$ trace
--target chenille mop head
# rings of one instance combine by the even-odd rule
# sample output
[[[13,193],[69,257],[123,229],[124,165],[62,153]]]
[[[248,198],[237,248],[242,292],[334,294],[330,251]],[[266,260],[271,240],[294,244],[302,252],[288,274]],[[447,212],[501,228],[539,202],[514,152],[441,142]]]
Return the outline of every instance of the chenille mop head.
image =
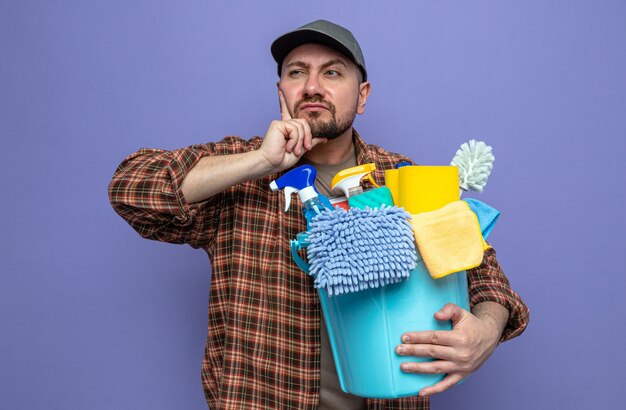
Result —
[[[416,267],[417,259],[413,231],[409,220],[410,216],[403,208],[383,206],[379,209],[367,209],[352,208],[347,211],[339,208],[319,215],[312,219],[307,253],[310,264],[310,273],[315,279],[315,288],[325,288],[329,295],[337,295],[396,283],[408,278],[410,271]]]

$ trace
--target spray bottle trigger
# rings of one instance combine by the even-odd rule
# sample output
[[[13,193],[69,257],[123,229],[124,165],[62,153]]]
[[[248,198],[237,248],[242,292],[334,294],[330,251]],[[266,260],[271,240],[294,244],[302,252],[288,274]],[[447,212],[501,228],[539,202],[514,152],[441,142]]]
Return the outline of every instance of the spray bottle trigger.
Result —
[[[299,190],[289,186],[284,187],[285,199],[285,211],[286,213],[289,209],[291,200],[291,194],[299,192],[297,191]]]
[[[374,187],[378,188],[380,187],[374,180],[370,172],[368,175],[367,173],[367,178],[371,183]]]

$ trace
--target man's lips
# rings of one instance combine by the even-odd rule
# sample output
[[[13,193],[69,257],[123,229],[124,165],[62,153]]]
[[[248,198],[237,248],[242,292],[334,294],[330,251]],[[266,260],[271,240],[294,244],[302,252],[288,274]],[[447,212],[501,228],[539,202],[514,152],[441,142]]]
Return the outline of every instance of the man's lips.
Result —
[[[299,111],[312,111],[329,110],[329,108],[323,104],[317,103],[305,103],[307,104],[303,104],[299,107]]]

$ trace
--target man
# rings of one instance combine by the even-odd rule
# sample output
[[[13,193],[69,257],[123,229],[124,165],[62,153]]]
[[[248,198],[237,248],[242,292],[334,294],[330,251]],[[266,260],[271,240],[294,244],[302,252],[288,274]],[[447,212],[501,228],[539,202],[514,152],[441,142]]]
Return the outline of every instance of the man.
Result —
[[[208,252],[213,268],[209,306],[209,327],[201,378],[210,409],[364,409],[429,409],[428,395],[444,391],[479,368],[500,342],[519,335],[527,325],[528,311],[521,299],[512,291],[495,258],[493,249],[487,250],[481,266],[468,272],[472,313],[450,303],[434,315],[439,320],[452,320],[453,330],[442,332],[410,332],[403,335],[395,352],[401,355],[434,357],[441,360],[423,363],[409,362],[401,370],[420,373],[448,373],[442,381],[421,391],[420,396],[395,400],[366,400],[340,392],[317,296],[310,277],[298,269],[289,254],[289,240],[306,227],[296,198],[285,214],[283,194],[270,192],[269,183],[296,165],[307,162],[318,168],[318,188],[328,194],[330,177],[341,169],[373,161],[378,168],[373,177],[383,183],[383,170],[410,159],[364,143],[352,126],[356,114],[363,114],[370,90],[364,58],[356,39],[344,28],[321,19],[279,37],[272,45],[272,54],[279,67],[278,95],[282,120],[271,122],[264,137],[247,140],[230,136],[218,142],[169,151],[143,149],[124,160],[115,174],[109,188],[111,202],[117,212],[145,238],[176,243],[185,243]]]

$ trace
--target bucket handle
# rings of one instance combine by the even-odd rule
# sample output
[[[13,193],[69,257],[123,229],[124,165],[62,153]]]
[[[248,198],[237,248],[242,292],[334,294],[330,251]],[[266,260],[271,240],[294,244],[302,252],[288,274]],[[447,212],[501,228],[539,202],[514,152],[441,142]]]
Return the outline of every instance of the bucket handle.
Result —
[[[290,240],[290,247],[292,256],[298,267],[308,274],[310,270],[310,264],[306,262],[302,259],[298,253],[299,250],[308,247],[308,237],[305,235],[298,234],[296,240]]]

